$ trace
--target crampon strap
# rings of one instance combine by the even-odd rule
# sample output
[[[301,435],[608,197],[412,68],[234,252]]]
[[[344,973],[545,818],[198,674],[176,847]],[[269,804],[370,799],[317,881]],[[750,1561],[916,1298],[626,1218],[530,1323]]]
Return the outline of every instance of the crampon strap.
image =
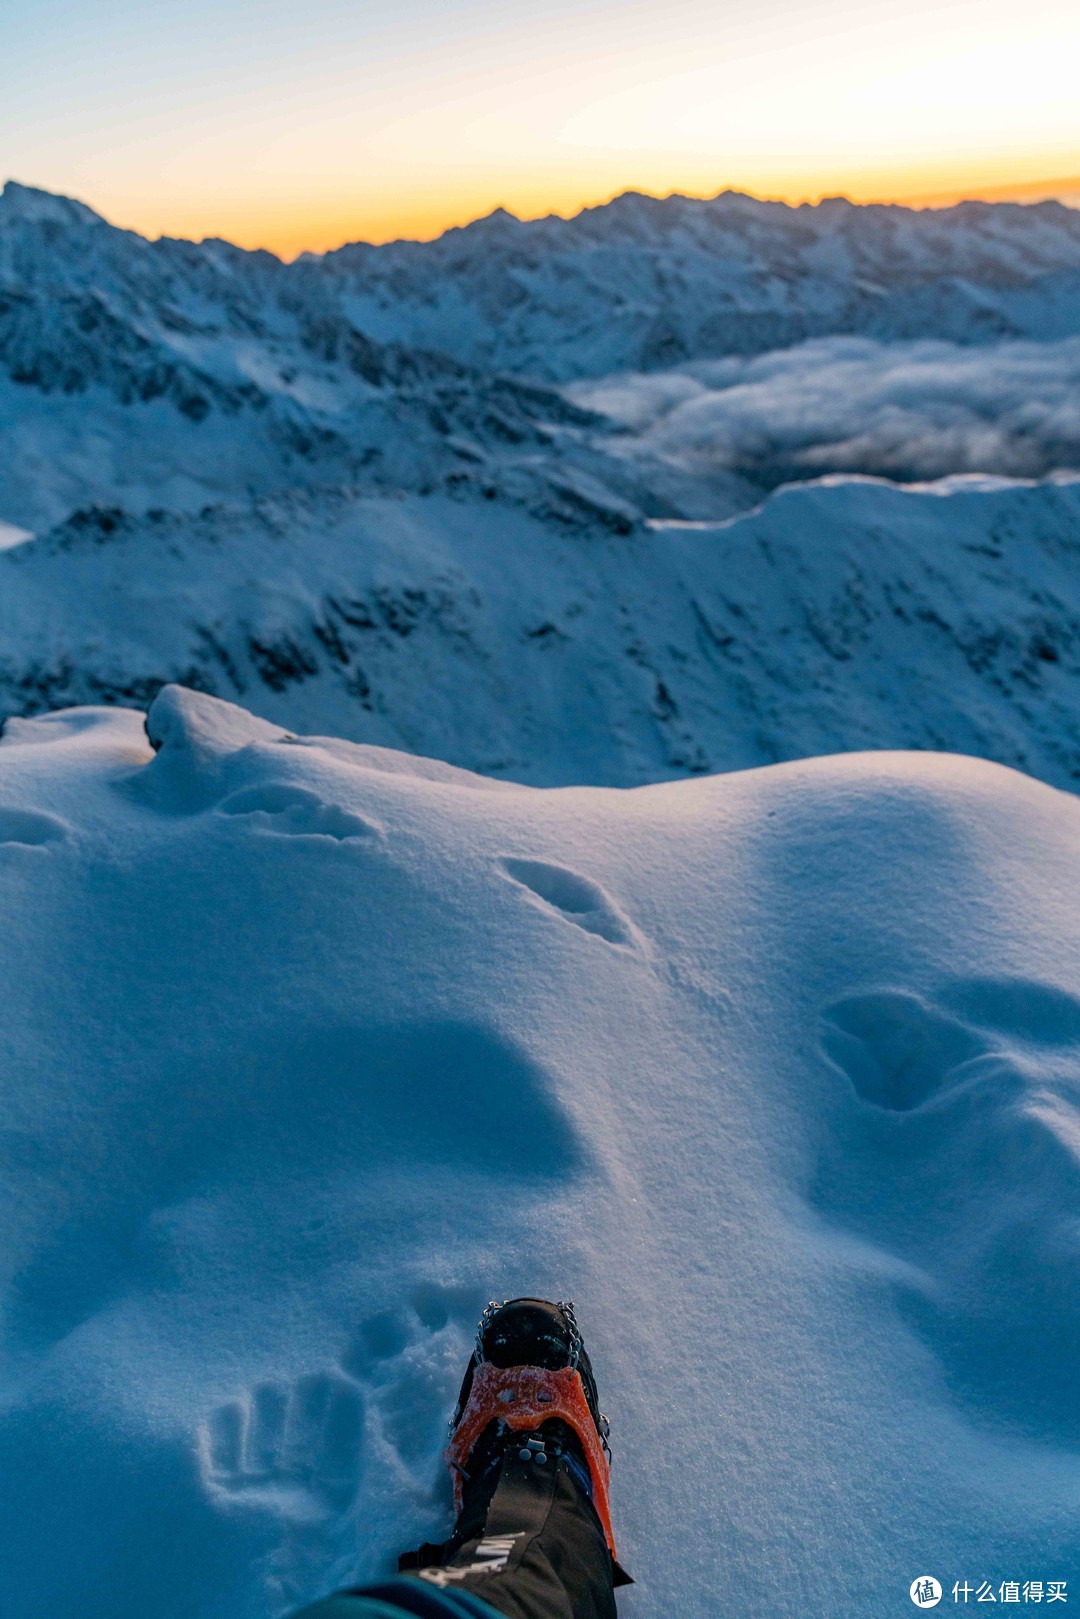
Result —
[[[559,1417],[575,1431],[583,1447],[593,1486],[593,1500],[612,1558],[616,1557],[610,1510],[610,1467],[588,1404],[580,1374],[576,1367],[548,1369],[531,1366],[498,1367],[485,1360],[475,1367],[468,1401],[453,1433],[445,1456],[454,1478],[455,1508],[460,1514],[463,1502],[463,1480],[470,1455],[482,1433],[493,1420],[500,1419],[513,1431],[532,1430],[552,1417]]]

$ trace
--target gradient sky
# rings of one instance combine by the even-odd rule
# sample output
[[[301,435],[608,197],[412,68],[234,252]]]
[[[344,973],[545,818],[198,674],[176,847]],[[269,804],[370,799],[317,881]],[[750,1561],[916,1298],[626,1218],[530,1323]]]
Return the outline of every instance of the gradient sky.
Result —
[[[1077,0],[903,0],[531,0],[155,0],[5,0],[0,10],[0,175],[82,198],[115,222],[149,234],[215,235],[288,254],[360,238],[428,236],[504,205],[523,215],[571,211],[626,189],[711,195],[727,186],[797,200],[842,192],[855,198],[947,201],[961,195],[1060,196],[1080,204],[1080,5]]]

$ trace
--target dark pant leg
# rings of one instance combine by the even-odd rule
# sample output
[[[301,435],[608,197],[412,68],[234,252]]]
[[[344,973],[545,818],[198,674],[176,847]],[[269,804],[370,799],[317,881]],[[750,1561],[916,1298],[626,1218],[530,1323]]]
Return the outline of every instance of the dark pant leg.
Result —
[[[448,1542],[448,1556],[440,1565],[418,1569],[416,1577],[438,1590],[472,1592],[510,1619],[616,1619],[613,1561],[595,1510],[563,1460],[552,1456],[544,1466],[524,1460],[510,1447],[502,1460],[499,1479],[481,1524],[458,1546]]]
[[[551,1455],[545,1465],[523,1460],[510,1448],[502,1459],[493,1493],[463,1516],[457,1535],[443,1546],[428,1546],[401,1560],[407,1576],[340,1593],[292,1618],[298,1619],[384,1619],[386,1612],[425,1619],[480,1619],[486,1610],[510,1619],[616,1619],[613,1585],[628,1579],[613,1563],[597,1513],[563,1458]]]

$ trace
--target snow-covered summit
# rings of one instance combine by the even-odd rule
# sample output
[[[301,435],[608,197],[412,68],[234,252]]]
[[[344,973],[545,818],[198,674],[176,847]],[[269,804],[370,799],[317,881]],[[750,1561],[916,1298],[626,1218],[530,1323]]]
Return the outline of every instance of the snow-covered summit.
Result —
[[[0,1585],[6,1619],[82,1619],[90,1607],[118,1619],[268,1619],[337,1585],[390,1569],[398,1549],[446,1530],[450,1496],[438,1453],[479,1308],[487,1297],[534,1290],[575,1298],[613,1424],[615,1511],[621,1553],[638,1581],[624,1608],[637,1618],[899,1613],[919,1572],[951,1582],[1074,1579],[1080,1261],[1076,1250],[1080,808],[1075,798],[986,762],[910,753],[846,756],[628,791],[516,789],[377,750],[289,732],[199,693],[170,689],[142,713],[89,707],[9,723],[0,750],[0,874],[8,1120],[0,1231],[5,1279],[0,1378]]]
[[[8,180],[0,191],[0,229],[10,229],[14,223],[65,227],[105,225],[105,221],[96,212],[81,201],[22,184],[14,180]]]

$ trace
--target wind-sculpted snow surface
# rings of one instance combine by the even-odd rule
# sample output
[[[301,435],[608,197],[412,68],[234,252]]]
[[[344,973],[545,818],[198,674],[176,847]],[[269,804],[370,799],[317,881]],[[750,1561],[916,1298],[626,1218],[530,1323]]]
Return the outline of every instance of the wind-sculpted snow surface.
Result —
[[[0,960],[5,996],[0,1252],[4,1268],[0,1420],[0,1606],[6,1618],[270,1619],[338,1584],[389,1570],[399,1548],[446,1531],[451,1507],[439,1449],[478,1310],[487,1297],[534,1290],[576,1298],[612,1421],[619,1548],[639,1583],[622,1598],[627,1619],[901,1612],[917,1573],[953,1580],[1074,1579],[1079,1471],[1075,1346],[1080,1310],[1080,923],[1080,811],[1075,798],[992,764],[944,756],[863,754],[625,791],[517,788],[375,748],[295,735],[204,695],[168,687],[149,711],[81,708],[8,723],[0,753]]]
[[[448,759],[453,764],[535,784],[626,785],[860,747],[918,747],[984,755],[1066,787],[1080,781],[1080,480],[1028,484],[964,478],[908,490],[874,480],[840,479],[783,488],[753,513],[723,525],[637,524],[620,534],[598,514],[553,518],[500,499],[293,497],[186,518],[87,511],[42,538],[0,554],[0,713],[17,714],[87,702],[149,703],[163,681],[179,681],[246,704],[278,724]],[[313,824],[351,836],[347,821],[306,811],[301,800],[238,796],[231,812],[266,833]]]

